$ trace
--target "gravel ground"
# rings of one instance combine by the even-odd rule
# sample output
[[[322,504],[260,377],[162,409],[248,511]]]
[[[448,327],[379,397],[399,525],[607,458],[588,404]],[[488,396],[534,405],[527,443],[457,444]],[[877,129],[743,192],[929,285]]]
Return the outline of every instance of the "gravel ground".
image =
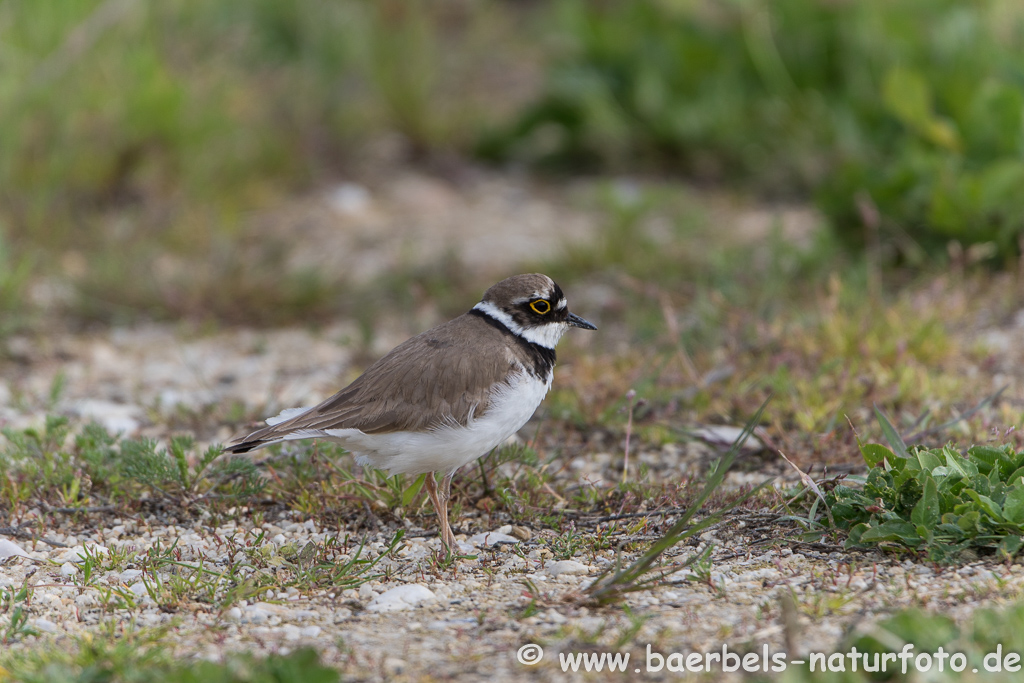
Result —
[[[327,660],[356,680],[565,680],[558,653],[629,652],[647,679],[668,680],[678,673],[646,673],[646,646],[659,653],[720,651],[724,643],[735,650],[787,652],[791,659],[812,651],[832,652],[850,629],[862,629],[899,607],[915,605],[964,618],[980,605],[1018,597],[1024,577],[1020,567],[978,562],[947,569],[784,539],[792,530],[769,516],[737,515],[702,536],[696,550],[714,544],[710,568],[653,591],[630,595],[627,609],[582,607],[580,591],[615,560],[614,552],[582,550],[573,559],[555,560],[541,542],[544,528],[487,527],[486,516],[466,517],[473,535],[459,537],[474,558],[440,570],[431,559],[440,542],[409,526],[404,548],[376,566],[385,576],[351,589],[290,590],[238,601],[222,611],[190,597],[169,609],[152,598],[154,582],[170,585],[200,562],[213,573],[235,565],[244,573],[294,571],[294,549],[350,535],[344,520],[330,529],[288,511],[258,522],[220,523],[202,515],[187,523],[160,522],[161,516],[114,517],[108,512],[72,517],[58,511],[33,509],[18,521],[29,525],[0,539],[0,589],[15,590],[27,582],[35,588],[27,607],[29,625],[40,633],[20,640],[17,647],[31,647],[36,641],[84,634],[113,619],[142,626],[170,625],[166,639],[185,656],[217,658],[227,650],[285,651],[313,644]],[[145,325],[99,332],[8,339],[0,386],[0,426],[18,429],[39,425],[48,410],[104,424],[109,430],[166,440],[180,414],[202,415],[235,402],[251,415],[267,415],[329,395],[353,375],[355,324],[343,320],[311,330],[225,330],[210,334],[172,325]],[[523,182],[485,178],[463,191],[428,178],[407,175],[388,194],[357,185],[338,186],[307,214],[331,213],[331,220],[298,221],[313,239],[336,240],[332,249],[296,250],[295,259],[325,267],[348,267],[348,260],[358,260],[363,278],[406,263],[402,254],[445,255],[418,247],[434,225],[472,225],[471,241],[450,230],[438,244],[459,244],[488,271],[512,273],[536,255],[510,246],[505,238],[524,214],[530,235],[561,234],[564,248],[589,236],[593,218],[533,191]],[[637,455],[676,477],[699,461],[701,452],[670,447]],[[572,475],[593,480],[615,477],[609,453],[586,453],[571,464]],[[137,553],[176,543],[178,567],[143,573]],[[380,355],[406,336],[408,326],[382,320],[369,353]],[[85,553],[128,557],[123,567],[86,574]],[[233,430],[198,420],[197,435],[202,443],[227,441]],[[388,546],[390,532],[367,537],[367,555],[373,558]],[[114,588],[134,597],[134,606],[111,608]],[[543,660],[527,666],[518,660],[533,655],[527,644],[543,646]],[[395,252],[382,237],[389,234],[414,247]],[[63,387],[54,406],[49,399],[55,383]],[[761,474],[745,473],[733,482],[759,480]]]
[[[218,539],[251,539],[262,530],[266,540],[257,548],[270,559],[283,547],[323,542],[338,531],[318,528],[313,522],[286,515],[257,529],[230,524],[214,527],[199,520],[190,527],[150,525],[133,519],[109,519],[95,527],[58,525],[51,516],[47,526],[70,530],[48,532],[44,538],[70,547],[54,548],[18,541],[28,552],[7,557],[0,571],[0,588],[17,589],[27,580],[36,587],[29,606],[30,624],[45,638],[64,634],[81,635],[112,618],[142,626],[170,625],[169,638],[184,655],[216,658],[226,650],[286,651],[310,644],[353,679],[472,680],[564,679],[558,656],[580,652],[629,652],[646,675],[646,645],[659,654],[720,651],[724,643],[734,650],[759,652],[765,644],[772,653],[833,652],[847,629],[864,627],[898,607],[915,605],[965,619],[978,605],[1019,595],[1024,576],[1019,565],[970,564],[946,570],[808,545],[773,547],[767,528],[738,519],[701,539],[715,544],[713,569],[705,579],[685,581],[629,598],[631,614],[644,616],[641,625],[620,608],[585,608],[575,599],[591,577],[615,559],[609,550],[588,558],[555,561],[535,542],[516,540],[510,527],[464,539],[478,557],[439,575],[429,569],[428,555],[439,548],[439,539],[410,538],[397,556],[380,563],[390,578],[371,581],[355,589],[273,593],[217,611],[205,603],[184,601],[173,610],[159,607],[150,594],[157,582],[172,583],[175,572],[165,571],[145,575],[131,562],[123,570],[94,573],[87,585],[83,578],[83,557],[123,550],[140,551],[177,542],[180,563],[221,571],[232,561],[246,563]],[[135,595],[135,607],[106,613],[104,606],[113,587]],[[521,647],[533,643],[543,647],[543,662],[528,667],[516,659]],[[522,616],[529,602],[524,583],[529,581],[542,596],[532,616]],[[384,549],[389,538],[379,536],[367,543],[370,557]],[[797,609],[789,614],[785,606],[790,595]],[[2,554],[22,551],[3,543]]]

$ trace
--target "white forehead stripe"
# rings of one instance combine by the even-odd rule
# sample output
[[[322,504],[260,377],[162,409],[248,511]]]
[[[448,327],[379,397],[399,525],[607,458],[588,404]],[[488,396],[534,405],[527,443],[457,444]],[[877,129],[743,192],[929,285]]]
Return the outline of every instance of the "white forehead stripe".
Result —
[[[567,304],[566,298],[562,297],[559,301],[556,306],[557,311],[558,310],[562,310],[566,308]]]
[[[530,302],[539,299],[546,299],[552,294],[549,292],[536,291],[529,296],[517,298],[512,301],[512,304],[515,305]]]
[[[530,342],[553,350],[569,326],[562,322],[552,322],[528,328],[524,328],[513,320],[511,315],[500,309],[490,302],[482,301],[475,305],[474,309],[485,314],[501,323],[516,335]]]

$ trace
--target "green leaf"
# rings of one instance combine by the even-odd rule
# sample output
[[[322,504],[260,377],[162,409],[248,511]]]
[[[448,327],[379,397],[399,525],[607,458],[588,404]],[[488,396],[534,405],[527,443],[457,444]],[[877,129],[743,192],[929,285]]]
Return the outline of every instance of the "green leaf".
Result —
[[[977,503],[981,508],[985,512],[991,517],[998,522],[1004,522],[1003,512],[1000,506],[993,501],[988,497],[980,494],[976,491],[972,489],[968,489],[964,492]]]
[[[1014,457],[1007,453],[1004,449],[987,446],[973,446],[968,451],[968,455],[970,459],[977,463],[980,471],[987,473],[994,469],[1005,472],[1011,469],[1014,463]]]
[[[865,523],[861,523],[854,526],[850,529],[846,543],[844,545],[845,548],[851,548],[861,546],[862,535],[872,527]]]
[[[956,152],[962,148],[962,142],[958,131],[950,122],[936,115],[933,109],[931,88],[923,76],[918,72],[902,67],[894,67],[887,71],[883,85],[883,101],[889,111],[905,125],[933,144],[943,149]]]
[[[954,450],[946,446],[943,450],[946,460],[946,465],[951,471],[956,473],[966,479],[971,480],[979,474],[978,467],[972,462],[964,458]]]
[[[918,129],[926,125],[932,116],[932,95],[927,82],[918,72],[902,67],[893,67],[885,74],[882,90],[882,100],[888,110],[908,127]]]
[[[1002,510],[1005,520],[1018,525],[1024,525],[1024,484],[1019,483],[1007,494]]]
[[[408,489],[403,492],[401,500],[403,507],[407,507],[414,501],[424,484],[427,476],[433,476],[433,473],[424,473],[419,476]]]
[[[897,455],[904,459],[909,459],[907,447],[897,431],[879,407],[875,404],[874,411],[881,427],[883,434],[895,453]]]
[[[1024,465],[1011,473],[1005,480],[1006,484],[1012,485],[1019,484],[1024,476]]]
[[[884,460],[888,461],[890,465],[895,461],[895,457],[892,451],[879,444],[860,444],[860,451],[865,462],[869,468],[878,467]]]
[[[958,540],[964,538],[965,534],[963,529],[957,524],[958,517],[954,515],[949,514],[943,516],[943,523],[938,525],[936,528],[936,532],[954,538]],[[946,521],[948,516],[949,521]]]
[[[940,517],[939,499],[935,480],[929,475],[924,484],[922,496],[914,508],[911,514],[911,519],[914,524],[923,526],[930,530],[938,524]]]
[[[1015,535],[1008,535],[1002,539],[997,548],[997,554],[1003,559],[1012,559],[1020,550],[1024,544],[1024,540],[1021,536]]]
[[[942,465],[942,460],[932,451],[921,449],[919,449],[915,454],[922,470],[929,473],[933,473],[934,470]]]
[[[980,512],[976,510],[972,510],[963,514],[959,519],[957,523],[960,529],[970,536],[976,536],[979,530],[978,526],[981,516]]]
[[[887,541],[898,541],[915,548],[922,543],[915,525],[905,521],[887,521],[862,533],[859,541],[877,543]]]

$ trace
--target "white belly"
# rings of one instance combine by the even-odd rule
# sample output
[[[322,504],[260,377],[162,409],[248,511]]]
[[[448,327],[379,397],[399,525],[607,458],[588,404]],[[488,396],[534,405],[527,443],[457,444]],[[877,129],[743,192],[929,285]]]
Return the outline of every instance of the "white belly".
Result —
[[[291,438],[321,437],[336,441],[355,454],[358,463],[386,470],[391,474],[403,473],[414,474],[436,471],[452,471],[482,456],[517,432],[532,416],[550,387],[551,374],[545,382],[525,372],[519,375],[506,387],[499,388],[484,415],[470,419],[467,426],[444,426],[425,432],[406,431],[386,433],[368,434],[356,429],[330,429]]]

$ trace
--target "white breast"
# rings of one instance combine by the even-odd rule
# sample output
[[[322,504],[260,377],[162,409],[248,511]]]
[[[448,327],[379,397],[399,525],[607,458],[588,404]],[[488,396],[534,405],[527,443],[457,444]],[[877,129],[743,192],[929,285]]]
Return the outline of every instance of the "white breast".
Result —
[[[524,371],[513,375],[509,383],[496,385],[489,406],[483,415],[471,418],[467,426],[456,425],[439,427],[425,432],[404,431],[369,435],[357,429],[330,429],[313,433],[313,430],[290,438],[322,437],[337,441],[356,455],[358,463],[386,470],[391,474],[403,473],[416,474],[434,471],[452,471],[476,459],[502,443],[519,430],[532,416],[550,388],[552,374],[546,380],[541,380]]]

